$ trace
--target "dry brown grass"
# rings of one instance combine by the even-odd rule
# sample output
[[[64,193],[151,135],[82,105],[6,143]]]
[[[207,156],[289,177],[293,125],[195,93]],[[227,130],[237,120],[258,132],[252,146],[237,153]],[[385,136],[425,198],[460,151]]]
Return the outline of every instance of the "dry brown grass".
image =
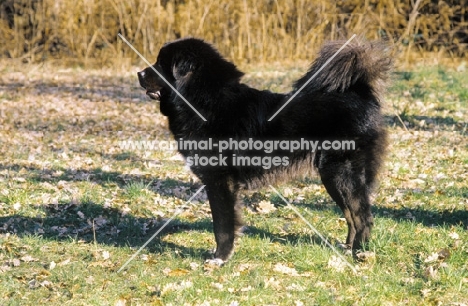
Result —
[[[326,40],[349,37],[354,33],[373,39],[387,37],[395,46],[396,55],[407,63],[428,51],[433,52],[439,57],[455,57],[466,56],[468,37],[468,15],[465,1],[446,1],[424,0],[407,1],[381,0],[317,1],[311,2],[303,0],[254,0],[232,1],[197,0],[156,1],[150,0],[91,0],[69,1],[39,0],[2,0],[0,4],[0,35],[6,43],[0,45],[0,57],[15,58],[36,62],[54,58],[67,58],[80,63],[96,63],[101,65],[116,61],[136,59],[136,55],[116,36],[121,32],[144,56],[154,57],[162,44],[178,37],[194,36],[203,38],[215,44],[223,54],[236,61],[261,62],[310,59],[316,47]]]

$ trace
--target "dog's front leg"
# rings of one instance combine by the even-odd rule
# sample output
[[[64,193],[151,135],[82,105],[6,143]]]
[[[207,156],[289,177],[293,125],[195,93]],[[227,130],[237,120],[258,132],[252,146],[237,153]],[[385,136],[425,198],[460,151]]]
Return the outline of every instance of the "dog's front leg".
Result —
[[[232,254],[234,249],[234,241],[236,236],[242,225],[242,221],[239,202],[238,204],[238,188],[228,177],[218,177],[216,178],[210,178],[208,182],[205,182],[213,220],[213,226],[216,243],[215,260],[224,262],[227,261]]]

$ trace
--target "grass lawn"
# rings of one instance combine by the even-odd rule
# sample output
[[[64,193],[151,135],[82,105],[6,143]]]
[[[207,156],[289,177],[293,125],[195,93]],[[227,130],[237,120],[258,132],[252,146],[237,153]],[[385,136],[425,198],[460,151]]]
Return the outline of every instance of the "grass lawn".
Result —
[[[468,305],[468,73],[433,68],[417,69],[413,72],[396,72],[386,96],[386,113],[390,139],[389,152],[375,197],[375,226],[366,256],[359,262],[346,257],[358,270],[354,274],[272,190],[266,189],[244,195],[246,232],[238,242],[234,258],[222,268],[206,267],[203,262],[214,243],[208,202],[203,192],[120,273],[116,272],[201,185],[175,153],[170,151],[124,150],[118,144],[124,140],[170,140],[166,119],[159,112],[159,104],[149,100],[138,86],[134,68],[127,71],[62,69],[50,65],[17,67],[3,63],[0,72],[0,305],[378,305]],[[341,214],[317,178],[313,177],[276,188],[334,245],[344,241],[347,228]],[[283,91],[307,67],[292,69],[275,66],[250,68],[245,81],[255,87]]]

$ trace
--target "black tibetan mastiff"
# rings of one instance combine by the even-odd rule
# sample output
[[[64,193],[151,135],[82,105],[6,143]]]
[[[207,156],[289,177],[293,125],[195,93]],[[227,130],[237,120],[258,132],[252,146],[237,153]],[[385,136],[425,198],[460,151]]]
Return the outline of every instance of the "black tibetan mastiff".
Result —
[[[217,246],[214,256],[217,261],[227,261],[233,252],[235,239],[242,226],[239,191],[278,183],[299,175],[304,176],[315,170],[319,175],[329,194],[342,210],[348,226],[347,245],[354,251],[359,249],[368,241],[373,223],[370,197],[386,146],[386,133],[382,112],[381,95],[384,81],[391,67],[392,62],[381,42],[351,42],[327,63],[346,42],[338,41],[326,43],[307,73],[295,83],[290,93],[280,94],[254,89],[240,82],[243,73],[233,64],[223,58],[213,46],[199,39],[189,38],[167,43],[161,48],[155,64],[138,73],[139,82],[151,99],[159,100],[161,113],[168,117],[169,127],[179,145],[178,150],[185,158],[191,169],[206,186],[213,219],[214,232]],[[345,142],[353,145],[344,148],[338,144]]]

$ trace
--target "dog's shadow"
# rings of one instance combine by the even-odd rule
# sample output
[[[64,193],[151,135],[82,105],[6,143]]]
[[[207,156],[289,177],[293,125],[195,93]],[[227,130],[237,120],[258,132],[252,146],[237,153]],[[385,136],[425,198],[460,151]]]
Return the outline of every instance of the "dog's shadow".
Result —
[[[37,216],[27,216],[19,213],[0,216],[0,234],[7,233],[21,237],[32,236],[39,236],[45,240],[65,241],[70,240],[78,240],[87,243],[97,243],[121,247],[128,246],[137,248],[144,244],[158,228],[163,225],[166,219],[149,215],[144,217],[121,210],[124,207],[106,206],[101,203],[94,203],[92,199],[67,201],[59,200],[55,203],[36,205]],[[84,181],[108,187],[117,186],[124,189],[130,182],[139,182],[153,192],[165,197],[174,197],[173,187],[182,187],[186,192],[186,200],[202,186],[169,178],[148,177],[140,175],[123,174],[115,171],[104,171],[100,168],[90,169],[70,169],[64,168],[44,169],[31,165],[27,166],[19,164],[0,164],[0,170],[18,171],[22,170],[26,173],[22,177],[29,181],[40,183],[44,182],[51,183],[62,181],[67,182],[77,182]],[[174,244],[160,239],[166,235],[184,230],[211,231],[211,221],[208,217],[190,224],[174,219],[147,248],[156,253],[161,253],[169,249],[177,249],[179,254],[188,254],[195,257],[204,256],[205,249],[192,248]]]
[[[0,233],[9,233],[21,237],[32,236],[39,236],[46,241],[78,241],[91,244],[95,243],[121,247],[131,247],[136,249],[142,246],[167,220],[166,218],[148,217],[141,217],[113,208],[106,208],[99,204],[87,203],[83,204],[65,203],[44,205],[43,210],[46,216],[32,217],[17,214],[0,217]],[[177,254],[198,258],[206,258],[206,249],[196,248],[173,243],[165,240],[165,236],[184,231],[193,231],[206,232],[211,231],[211,220],[207,218],[188,223],[177,219],[171,221],[147,247],[151,253],[163,253],[173,249]]]
[[[155,217],[141,217],[126,213],[118,209],[88,202],[80,204],[66,203],[43,205],[43,216],[31,217],[18,214],[0,217],[0,233],[8,233],[20,236],[38,235],[47,240],[79,240],[90,244],[95,242],[119,247],[128,247],[139,248],[168,220]],[[212,223],[211,218],[206,217],[193,221],[187,221],[176,218],[165,227],[157,237],[147,246],[147,250],[154,254],[162,254],[168,251],[172,251],[180,256],[203,260],[209,256],[208,251],[213,245],[207,245],[200,248],[173,242],[164,239],[165,236],[185,231],[212,233]],[[408,216],[413,216],[411,222],[416,222],[428,227],[441,226],[468,226],[468,210],[447,210],[430,211],[419,208],[387,208],[376,206],[373,208],[376,218],[390,218],[397,221],[408,220]],[[291,245],[301,244],[305,241],[319,245],[324,243],[317,235],[298,234],[294,232],[278,234],[272,233],[261,227],[253,225],[249,225],[242,235],[258,239],[266,239],[273,242]],[[339,216],[341,211],[330,200],[326,204],[318,205],[304,202],[293,204],[300,209],[307,207],[312,213],[319,213],[325,210],[333,210]],[[468,194],[468,188],[457,190],[455,194]],[[187,183],[171,180],[170,184],[188,185]],[[189,188],[195,192],[198,186],[193,185]],[[158,183],[165,183],[165,179]]]

